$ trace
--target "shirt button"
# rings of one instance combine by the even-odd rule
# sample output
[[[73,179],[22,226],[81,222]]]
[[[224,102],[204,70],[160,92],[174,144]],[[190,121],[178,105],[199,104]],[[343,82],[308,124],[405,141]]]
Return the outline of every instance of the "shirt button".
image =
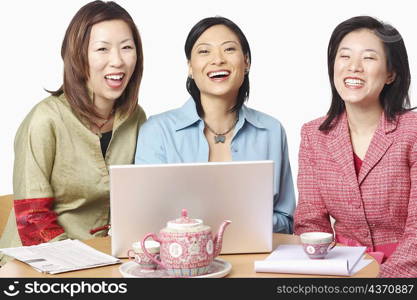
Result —
[[[364,237],[368,237],[369,236],[369,232],[364,232]]]
[[[361,208],[361,203],[357,203],[356,206],[356,208],[359,208],[357,209]]]
[[[238,152],[238,151],[234,146],[232,149],[233,152]]]

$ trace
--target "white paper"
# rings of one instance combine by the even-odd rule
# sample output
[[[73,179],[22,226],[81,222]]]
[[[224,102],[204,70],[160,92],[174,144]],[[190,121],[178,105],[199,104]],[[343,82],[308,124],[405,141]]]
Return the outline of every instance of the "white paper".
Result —
[[[68,239],[62,241],[39,244],[40,245],[0,249],[1,252],[5,254],[13,257],[23,262],[28,264],[39,271],[52,274],[95,267],[113,264],[120,263],[120,260],[109,255],[103,253],[77,240],[72,240]]]
[[[279,245],[264,261],[255,261],[255,272],[284,273],[323,275],[328,275],[351,276],[364,267],[373,261],[361,259],[367,247],[355,247],[337,246],[329,252],[325,259],[310,259],[305,253],[301,245]]]

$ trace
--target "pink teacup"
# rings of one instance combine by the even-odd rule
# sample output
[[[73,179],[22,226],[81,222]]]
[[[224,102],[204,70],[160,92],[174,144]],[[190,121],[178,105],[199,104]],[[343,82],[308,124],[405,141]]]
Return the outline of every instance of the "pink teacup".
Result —
[[[300,235],[301,242],[304,250],[310,259],[323,259],[327,256],[328,252],[334,248],[336,244],[334,240],[333,234],[325,232],[307,232]]]
[[[157,264],[144,254],[142,249],[141,242],[136,242],[131,245],[133,249],[129,249],[127,254],[129,259],[133,260],[140,265],[142,271],[152,271],[157,268]],[[151,254],[151,256],[157,259],[159,258],[160,247],[160,243],[150,240],[145,242],[145,246],[147,251]]]

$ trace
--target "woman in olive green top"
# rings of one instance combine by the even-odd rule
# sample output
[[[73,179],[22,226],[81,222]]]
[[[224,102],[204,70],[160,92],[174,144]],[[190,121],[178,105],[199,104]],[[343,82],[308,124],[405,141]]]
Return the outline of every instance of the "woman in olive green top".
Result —
[[[0,243],[0,248],[24,245],[31,245],[70,238],[81,239],[88,239],[94,236],[89,230],[109,224],[109,179],[108,166],[114,164],[131,164],[134,158],[138,129],[147,117],[137,103],[138,92],[143,70],[143,59],[141,41],[138,31],[130,15],[121,7],[113,2],[94,1],[81,8],[73,18],[66,32],[62,47],[62,55],[64,62],[64,78],[62,87],[33,108],[19,128],[15,140],[15,157],[13,181],[14,197],[14,206]],[[106,235],[103,230],[95,235]]]

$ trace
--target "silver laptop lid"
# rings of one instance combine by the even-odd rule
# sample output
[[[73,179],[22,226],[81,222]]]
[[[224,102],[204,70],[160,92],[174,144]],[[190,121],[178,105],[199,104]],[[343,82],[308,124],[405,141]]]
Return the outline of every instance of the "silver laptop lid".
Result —
[[[127,257],[127,252],[133,242],[141,240],[147,233],[152,232],[157,233],[166,226],[166,222],[178,218],[183,208],[187,209],[189,217],[200,219],[212,228],[212,233],[216,234],[219,227],[224,220],[232,220],[231,224],[226,228],[223,239],[222,254],[233,253],[249,253],[268,252],[272,251],[273,203],[273,161],[252,161],[250,162],[233,162],[211,163],[144,165],[130,165],[110,166],[110,190],[112,254],[117,257]]]

